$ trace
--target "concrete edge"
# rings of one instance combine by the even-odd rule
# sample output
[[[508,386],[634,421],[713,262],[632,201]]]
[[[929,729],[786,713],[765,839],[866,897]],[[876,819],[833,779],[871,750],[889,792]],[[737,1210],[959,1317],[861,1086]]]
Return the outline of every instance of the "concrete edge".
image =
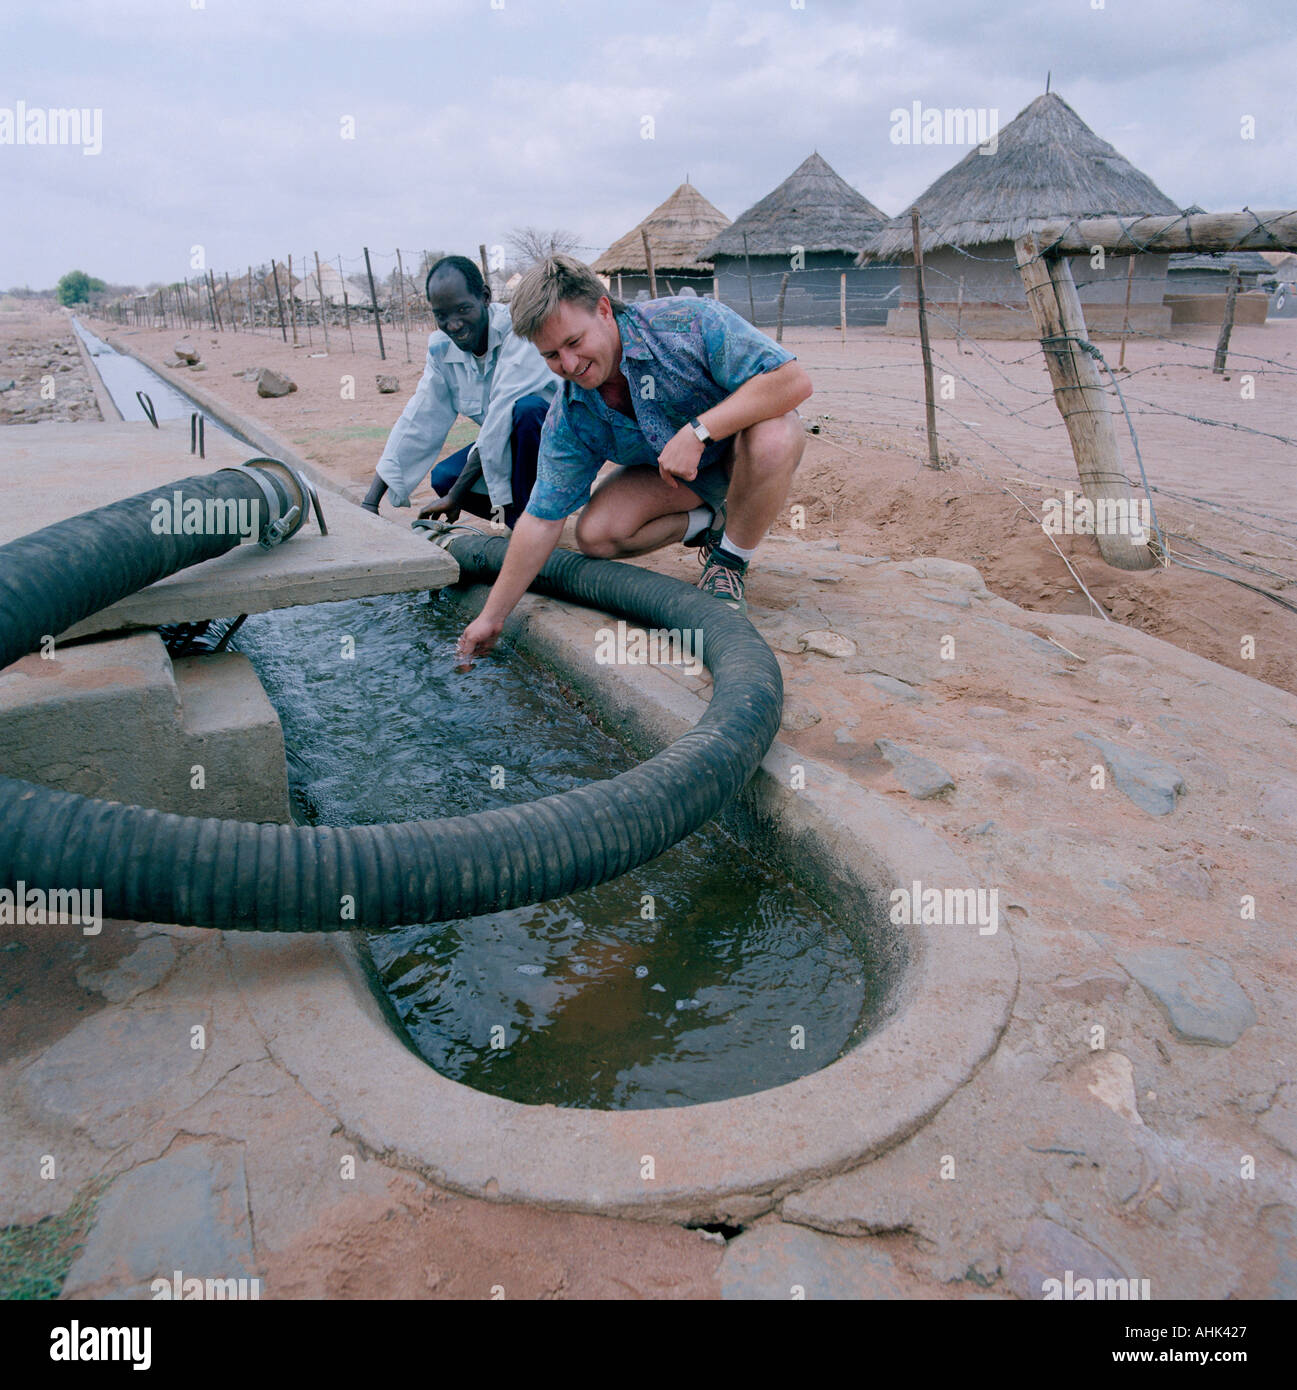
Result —
[[[855,1167],[900,1142],[932,1116],[995,1049],[1016,999],[1019,967],[1007,927],[984,937],[974,927],[889,927],[883,907],[890,889],[911,883],[973,887],[977,878],[936,834],[848,778],[775,742],[744,799],[752,825],[771,843],[782,839],[827,906],[864,931],[885,962],[909,962],[901,979],[893,970],[888,1012],[877,1028],[844,1058],[794,1083],[731,1100],[669,1110],[598,1111],[522,1105],[489,1096],[438,1075],[396,1034],[374,994],[361,944],[344,938],[226,937],[234,970],[249,1008],[276,1056],[340,1121],[353,1140],[456,1191],[494,1199],[658,1220],[750,1220],[810,1181]],[[509,635],[526,651],[553,665],[611,720],[633,720],[640,737],[661,743],[691,727],[706,706],[661,670],[595,666],[593,632],[606,617],[551,600],[528,597],[510,620]],[[791,791],[789,773],[801,763],[807,790]],[[485,588],[464,595],[466,612],[480,604]]]
[[[103,422],[108,423],[122,422],[124,418],[104,384],[93,358],[79,335],[72,329],[82,362],[86,369]],[[69,327],[71,318],[76,316],[69,313]]]

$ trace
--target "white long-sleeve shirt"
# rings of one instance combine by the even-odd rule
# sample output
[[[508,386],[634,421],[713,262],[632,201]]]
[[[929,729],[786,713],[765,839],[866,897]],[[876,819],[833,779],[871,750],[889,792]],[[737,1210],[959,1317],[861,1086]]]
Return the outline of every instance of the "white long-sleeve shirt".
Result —
[[[458,414],[467,417],[482,427],[472,448],[480,459],[485,483],[493,507],[512,503],[512,409],[518,399],[532,393],[551,400],[560,383],[532,343],[513,334],[509,309],[491,302],[486,353],[480,358],[458,348],[440,329],[430,336],[425,368],[419,385],[387,438],[376,472],[388,485],[390,502],[398,507],[410,506],[410,496],[431,470]]]

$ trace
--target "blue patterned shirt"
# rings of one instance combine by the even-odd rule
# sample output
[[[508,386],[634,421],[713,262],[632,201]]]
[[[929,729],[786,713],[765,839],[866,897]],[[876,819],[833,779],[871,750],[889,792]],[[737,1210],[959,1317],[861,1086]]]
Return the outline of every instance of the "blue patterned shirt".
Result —
[[[545,420],[540,440],[537,480],[525,512],[543,520],[562,520],[588,503],[594,481],[605,462],[656,468],[663,448],[691,419],[719,404],[755,375],[774,370],[795,357],[726,306],[709,298],[671,297],[629,305],[616,316],[622,347],[620,367],[629,386],[635,420],[610,407],[597,391],[565,381]],[[733,441],[727,439],[705,445],[699,464],[700,471],[723,458]]]

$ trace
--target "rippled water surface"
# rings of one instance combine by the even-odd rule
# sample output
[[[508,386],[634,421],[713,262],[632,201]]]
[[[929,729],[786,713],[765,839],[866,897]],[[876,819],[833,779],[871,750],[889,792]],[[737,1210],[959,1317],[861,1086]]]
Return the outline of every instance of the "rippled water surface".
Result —
[[[852,941],[804,894],[770,871],[716,826],[707,826],[659,858],[609,884],[545,904],[447,923],[412,925],[367,938],[383,986],[419,1052],[445,1076],[515,1101],[610,1109],[673,1106],[720,1099],[776,1086],[823,1067],[859,1038],[862,1013],[875,988]],[[526,801],[626,770],[634,759],[565,699],[557,681],[505,646],[468,672],[456,672],[453,647],[464,620],[447,598],[402,594],[250,616],[235,644],[250,656],[283,722],[296,815],[303,823],[358,824],[454,815]]]

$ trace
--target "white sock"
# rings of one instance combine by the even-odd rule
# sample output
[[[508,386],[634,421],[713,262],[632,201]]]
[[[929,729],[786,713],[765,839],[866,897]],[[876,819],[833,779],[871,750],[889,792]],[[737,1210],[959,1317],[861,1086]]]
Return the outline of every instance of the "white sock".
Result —
[[[713,518],[713,513],[710,507],[703,505],[688,511],[686,519],[686,530],[682,540],[687,542],[693,539],[704,529],[709,526]]]
[[[735,543],[727,529],[723,534],[720,546],[736,558],[748,562],[754,554],[757,547],[745,548]]]

